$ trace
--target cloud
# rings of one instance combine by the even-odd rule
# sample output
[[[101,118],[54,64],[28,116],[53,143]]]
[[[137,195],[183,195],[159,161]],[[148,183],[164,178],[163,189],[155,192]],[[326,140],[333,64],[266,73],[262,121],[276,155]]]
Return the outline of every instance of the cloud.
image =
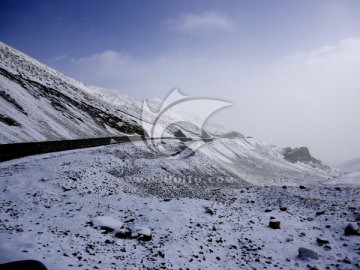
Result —
[[[72,58],[71,61],[76,64],[82,64],[84,63],[89,64],[93,64],[105,66],[109,66],[110,68],[115,65],[126,65],[130,56],[124,53],[119,52],[110,50],[108,50],[101,53],[99,53],[93,54],[87,57],[79,58]]]
[[[195,32],[213,30],[230,30],[234,28],[234,23],[229,19],[227,15],[212,11],[208,11],[200,14],[191,14],[191,13],[179,15],[177,19],[172,19],[167,21],[169,28],[176,31],[188,33]]]
[[[299,65],[305,65],[308,67],[315,67],[326,64],[330,64],[332,65],[336,64],[358,62],[360,55],[360,38],[349,38],[343,40],[339,43],[335,45],[328,45],[324,46],[317,50],[308,52],[299,52],[285,57],[281,60],[285,64],[294,66]]]
[[[68,56],[64,54],[60,55],[58,55],[54,57],[53,58],[54,61],[61,61],[67,58],[68,58]]]
[[[131,57],[126,53],[108,50],[101,53],[97,53],[86,57],[80,58],[72,58],[68,60],[70,67],[79,77],[83,78],[87,81],[94,81],[96,84],[108,81],[111,83],[117,80],[119,73],[124,72],[124,69],[128,67],[131,62]]]

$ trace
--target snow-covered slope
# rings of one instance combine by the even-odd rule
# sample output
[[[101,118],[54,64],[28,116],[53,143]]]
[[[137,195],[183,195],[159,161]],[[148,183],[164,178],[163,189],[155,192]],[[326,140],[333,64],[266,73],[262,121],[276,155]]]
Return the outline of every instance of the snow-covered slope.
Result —
[[[8,46],[0,42],[0,143],[84,138],[117,135],[124,133],[136,133],[141,134],[142,130],[139,124],[140,114],[140,103],[118,92],[114,95],[114,91],[102,89],[86,85],[69,78]],[[111,98],[112,104],[107,103]]]

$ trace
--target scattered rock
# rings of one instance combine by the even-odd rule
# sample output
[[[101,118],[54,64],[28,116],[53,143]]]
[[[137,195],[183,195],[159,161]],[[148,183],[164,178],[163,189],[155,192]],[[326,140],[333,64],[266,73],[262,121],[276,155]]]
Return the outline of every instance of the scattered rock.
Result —
[[[280,211],[287,211],[287,207],[280,207]]]
[[[316,216],[319,216],[325,214],[325,211],[318,211],[320,212],[316,212]]]
[[[357,223],[351,222],[352,223],[347,223],[349,224],[345,227],[344,231],[345,235],[360,235],[358,231],[359,231],[359,225],[358,227]]]
[[[137,228],[136,231],[137,239],[143,241],[148,241],[152,240],[152,234],[150,229],[146,227],[141,227],[143,228]],[[131,235],[134,236],[134,234]]]
[[[329,241],[324,239],[318,238],[316,240],[319,245],[321,246],[327,244],[329,244]]]
[[[106,231],[107,232],[111,232],[115,230],[121,229],[123,226],[125,224],[111,217],[107,216],[98,216],[91,219],[91,224],[96,228],[100,228]]]
[[[269,227],[273,229],[280,229],[280,221],[275,220],[271,220],[269,223]]]
[[[298,187],[301,189],[306,189],[306,187],[301,185]]]
[[[132,233],[131,229],[127,227],[121,229],[116,232],[115,237],[122,239],[127,239],[131,237]]]
[[[233,249],[237,250],[237,249],[236,245],[231,245],[230,244],[229,249]]]
[[[299,255],[299,257],[304,258],[319,259],[319,256],[317,252],[313,250],[302,247],[300,247],[298,251]]]
[[[215,213],[216,212],[212,209],[208,207],[204,208],[206,209],[205,212],[206,213],[211,214],[209,215],[214,215]]]
[[[161,251],[158,251],[158,255],[163,258],[165,258],[165,253]]]
[[[133,218],[131,218],[126,220],[123,222],[126,223],[134,222],[136,220]]]

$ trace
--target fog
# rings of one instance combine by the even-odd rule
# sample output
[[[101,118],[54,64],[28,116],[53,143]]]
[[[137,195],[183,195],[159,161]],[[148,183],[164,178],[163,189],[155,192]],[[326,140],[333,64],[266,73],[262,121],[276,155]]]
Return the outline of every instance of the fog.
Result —
[[[313,155],[331,165],[339,164],[360,155],[360,145],[357,140],[360,136],[360,86],[359,81],[360,59],[360,38],[347,38],[335,44],[329,44],[307,52],[296,52],[262,64],[242,63],[241,55],[227,54],[216,55],[216,51],[208,50],[196,55],[176,53],[146,60],[138,59],[122,52],[107,51],[76,59],[65,57],[61,60],[62,69],[74,77],[84,82],[104,87],[117,89],[139,99],[158,97],[163,100],[175,88],[192,97],[206,97],[217,98],[231,102],[233,106],[218,112],[211,118],[229,128],[272,144],[291,147],[308,146]]]

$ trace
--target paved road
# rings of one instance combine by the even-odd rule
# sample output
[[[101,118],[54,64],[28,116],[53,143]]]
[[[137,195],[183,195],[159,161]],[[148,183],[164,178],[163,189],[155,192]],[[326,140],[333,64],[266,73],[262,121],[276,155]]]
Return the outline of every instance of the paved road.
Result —
[[[127,136],[121,136],[107,137],[93,138],[83,139],[69,140],[53,141],[35,142],[31,142],[8,144],[0,144],[0,162],[32,155],[55,152],[84,148],[94,147],[112,144],[117,143],[124,143],[132,141],[140,141],[145,139],[139,135],[129,135]],[[148,138],[145,140],[175,139],[176,140],[192,140],[191,138],[183,137],[165,137],[161,138]],[[206,140],[211,140],[209,139],[203,139]]]

